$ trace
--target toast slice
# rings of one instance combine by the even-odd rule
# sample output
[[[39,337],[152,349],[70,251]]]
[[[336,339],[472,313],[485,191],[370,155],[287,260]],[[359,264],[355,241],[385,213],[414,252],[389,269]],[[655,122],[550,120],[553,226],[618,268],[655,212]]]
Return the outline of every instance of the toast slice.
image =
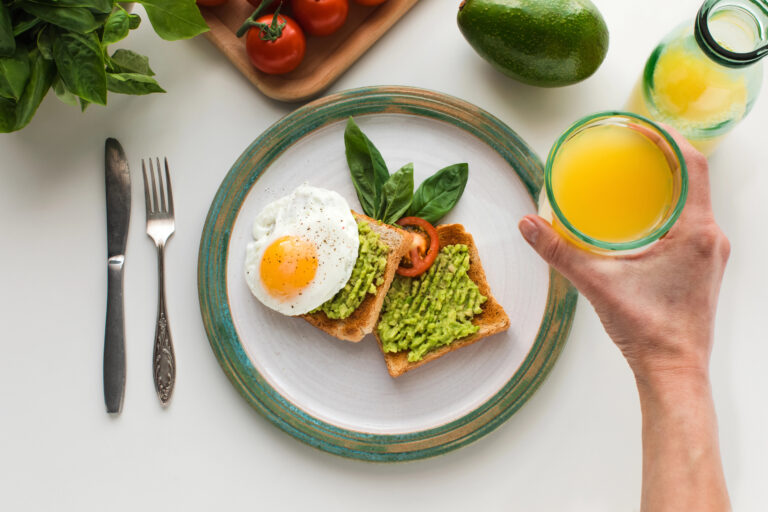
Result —
[[[392,377],[398,377],[406,372],[423,365],[453,351],[472,344],[494,334],[507,330],[510,325],[510,320],[500,304],[496,300],[492,294],[484,272],[474,240],[471,234],[467,232],[460,223],[437,226],[441,250],[446,245],[463,244],[468,247],[470,258],[470,265],[467,275],[478,287],[481,294],[487,297],[487,301],[482,305],[482,313],[474,316],[471,322],[480,328],[476,333],[429,352],[419,362],[408,362],[408,350],[394,353],[383,353],[388,371]],[[373,330],[380,348],[382,344],[377,330]]]
[[[308,322],[314,326],[339,339],[355,342],[359,341],[367,334],[373,331],[376,324],[387,292],[402,258],[408,252],[412,239],[412,235],[404,230],[381,222],[353,211],[353,215],[357,221],[363,220],[367,222],[373,231],[380,235],[380,240],[390,248],[383,276],[384,282],[378,287],[376,295],[368,294],[355,311],[345,319],[331,319],[322,311],[301,316]]]

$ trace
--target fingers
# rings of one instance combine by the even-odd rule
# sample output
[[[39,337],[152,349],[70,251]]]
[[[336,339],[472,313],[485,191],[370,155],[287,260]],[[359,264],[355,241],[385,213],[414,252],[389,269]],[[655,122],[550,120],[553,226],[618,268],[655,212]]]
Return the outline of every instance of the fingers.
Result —
[[[679,222],[684,222],[691,218],[699,218],[703,212],[711,214],[711,202],[708,163],[706,157],[689,143],[690,142],[672,127],[668,125],[662,125],[673,138],[680,149],[686,163],[688,174],[688,192],[685,208]]]
[[[582,291],[593,281],[594,259],[600,257],[592,255],[570,243],[554,230],[550,224],[537,215],[527,215],[520,222],[518,227],[524,238],[543,259],[567,278],[578,288]]]

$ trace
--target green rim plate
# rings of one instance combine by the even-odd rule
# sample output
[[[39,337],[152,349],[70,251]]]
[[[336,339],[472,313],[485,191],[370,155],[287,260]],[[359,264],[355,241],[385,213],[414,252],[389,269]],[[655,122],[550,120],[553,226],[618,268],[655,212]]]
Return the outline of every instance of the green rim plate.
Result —
[[[572,284],[551,268],[545,312],[535,340],[524,361],[503,388],[479,407],[456,420],[432,429],[397,435],[365,433],[337,427],[308,414],[279,394],[255,368],[242,345],[231,315],[226,285],[227,255],[232,227],[245,198],[260,175],[288,148],[309,133],[328,124],[344,120],[350,116],[391,113],[421,116],[449,123],[480,139],[505,159],[518,175],[535,203],[543,183],[543,167],[537,156],[517,134],[495,117],[470,103],[436,92],[406,87],[371,87],[342,92],[309,103],[280,120],[253,142],[232,167],[218,190],[208,213],[201,239],[198,268],[199,297],[203,321],[212,349],[224,371],[235,387],[256,410],[281,429],[309,445],[337,455],[371,461],[403,461],[435,456],[463,446],[494,430],[520,408],[539,386],[553,366],[568,336],[578,296]]]

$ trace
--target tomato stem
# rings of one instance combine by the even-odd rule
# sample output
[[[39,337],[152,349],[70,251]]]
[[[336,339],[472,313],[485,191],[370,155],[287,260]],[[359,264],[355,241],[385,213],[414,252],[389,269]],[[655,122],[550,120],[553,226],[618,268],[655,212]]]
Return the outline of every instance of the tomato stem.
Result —
[[[252,27],[258,27],[260,30],[260,38],[265,41],[274,41],[279,39],[286,24],[285,20],[280,24],[278,17],[282,5],[281,1],[274,14],[271,24],[261,23],[254,21],[261,14],[265,7],[272,2],[269,0],[262,0],[258,7],[254,11],[245,21],[236,33],[236,37],[241,37]]]

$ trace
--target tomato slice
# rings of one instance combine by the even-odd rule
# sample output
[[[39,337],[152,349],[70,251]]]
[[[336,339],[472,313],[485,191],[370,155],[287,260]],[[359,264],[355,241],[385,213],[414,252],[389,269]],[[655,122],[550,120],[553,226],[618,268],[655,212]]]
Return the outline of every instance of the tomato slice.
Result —
[[[435,260],[439,251],[439,237],[436,228],[427,221],[419,217],[405,217],[397,221],[397,224],[405,228],[416,228],[408,230],[414,232],[414,238],[408,256],[404,258],[396,272],[400,275],[407,277],[416,277],[424,273],[431,267]],[[425,240],[424,233],[429,240]]]

